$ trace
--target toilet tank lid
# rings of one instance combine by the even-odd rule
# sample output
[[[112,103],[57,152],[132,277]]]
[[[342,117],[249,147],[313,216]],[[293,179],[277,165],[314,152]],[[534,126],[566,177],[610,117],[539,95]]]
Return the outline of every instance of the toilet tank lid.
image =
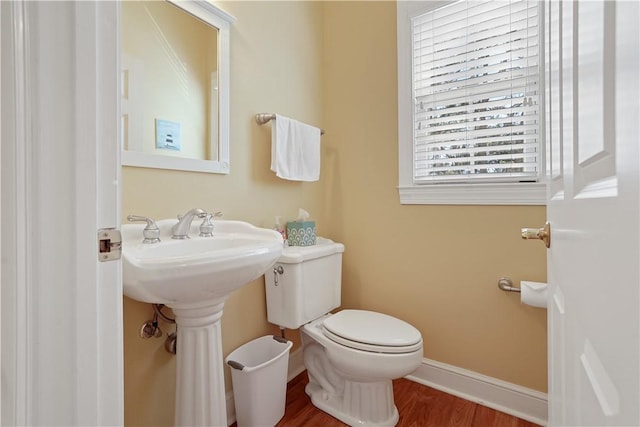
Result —
[[[278,260],[279,263],[292,264],[299,263],[306,260],[318,258],[344,252],[344,245],[340,243],[337,243],[327,238],[317,237],[315,245],[309,246],[291,246],[285,247],[282,254]]]

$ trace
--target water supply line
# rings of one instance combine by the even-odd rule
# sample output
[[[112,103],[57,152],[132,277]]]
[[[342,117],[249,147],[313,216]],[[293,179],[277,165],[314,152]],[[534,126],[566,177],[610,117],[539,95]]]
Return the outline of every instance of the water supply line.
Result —
[[[175,318],[171,318],[167,317],[163,312],[162,314],[162,308],[165,308],[164,304],[152,304],[155,314],[161,318],[165,322],[174,324],[175,322]]]
[[[145,339],[153,338],[159,338],[162,336],[162,332],[158,324],[158,318],[162,319],[165,323],[175,324],[175,318],[169,317],[161,311],[165,307],[164,304],[151,304],[153,308],[154,312],[152,320],[145,321],[140,330],[140,336]],[[168,334],[164,346],[166,351],[172,354],[176,354],[177,344],[177,328],[176,331]]]

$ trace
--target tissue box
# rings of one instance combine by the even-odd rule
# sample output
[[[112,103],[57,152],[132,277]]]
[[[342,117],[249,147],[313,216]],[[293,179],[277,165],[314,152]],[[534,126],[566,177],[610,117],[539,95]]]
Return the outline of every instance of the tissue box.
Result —
[[[287,238],[289,246],[311,246],[316,244],[316,228],[315,221],[291,221],[286,223]]]

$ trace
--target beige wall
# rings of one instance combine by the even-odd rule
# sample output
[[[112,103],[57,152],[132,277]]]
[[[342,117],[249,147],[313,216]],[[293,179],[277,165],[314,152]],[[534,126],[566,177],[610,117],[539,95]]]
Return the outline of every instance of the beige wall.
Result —
[[[271,227],[274,215],[295,216],[298,207],[305,207],[317,221],[320,234],[345,243],[343,306],[381,311],[409,321],[423,333],[425,357],[546,392],[546,311],[520,305],[518,297],[497,290],[497,278],[508,274],[515,280],[545,280],[545,253],[541,245],[519,240],[519,227],[544,222],[544,207],[401,206],[397,200],[397,165],[396,20],[395,2],[222,2],[221,7],[238,18],[232,29],[231,172],[228,176],[129,168],[123,170],[123,214],[141,214],[163,219],[196,207],[223,210],[226,218],[246,220],[257,225]],[[142,340],[137,336],[141,323],[151,317],[151,307],[125,298],[125,421],[127,425],[170,425],[173,421],[175,359],[164,352],[162,340]],[[317,183],[296,183],[279,180],[269,170],[269,125],[257,126],[252,118],[256,112],[278,112],[324,127],[321,180]],[[263,281],[258,280],[234,293],[226,304],[222,324],[224,354],[254,338],[277,330],[266,322]]]
[[[225,2],[217,4],[238,19],[231,29],[231,174],[219,175],[124,167],[123,172],[123,215],[137,214],[159,218],[170,218],[193,207],[223,211],[225,219],[241,219],[260,226],[271,227],[277,214],[289,219],[296,216],[299,207],[306,208],[318,222],[320,232],[326,232],[328,226],[322,210],[324,179],[316,183],[300,183],[281,180],[270,171],[270,125],[258,126],[253,117],[260,112],[277,112],[323,127],[322,44],[322,4],[309,2]],[[173,414],[175,379],[175,358],[166,354],[163,347],[164,339],[142,340],[138,335],[141,324],[152,317],[152,307],[125,298],[125,424],[154,426],[173,425]],[[223,350],[225,354],[256,337],[278,331],[267,323],[263,280],[260,279],[235,292],[226,303],[222,320]],[[332,175],[326,168],[322,172],[323,177]],[[165,330],[172,331],[174,327],[162,324]],[[227,371],[227,390],[231,387]],[[328,156],[323,149],[323,159]]]
[[[325,8],[325,116],[327,149],[337,152],[336,175],[327,179],[325,191],[333,195],[334,211],[330,221],[332,236],[345,244],[343,291],[343,306],[383,311],[409,321],[423,333],[425,357],[546,392],[546,310],[521,305],[517,295],[504,293],[496,288],[501,276],[510,276],[516,284],[521,280],[546,281],[545,246],[520,240],[519,227],[545,223],[545,207],[443,206],[420,206],[400,205],[398,199],[396,21],[395,2],[327,2]]]

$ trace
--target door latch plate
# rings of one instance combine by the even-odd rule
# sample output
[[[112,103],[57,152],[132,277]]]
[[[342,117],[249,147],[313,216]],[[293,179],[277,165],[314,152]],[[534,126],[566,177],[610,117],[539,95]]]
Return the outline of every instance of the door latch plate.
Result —
[[[114,228],[98,229],[98,261],[103,262],[117,260],[121,258],[122,244],[122,240],[120,231]]]

